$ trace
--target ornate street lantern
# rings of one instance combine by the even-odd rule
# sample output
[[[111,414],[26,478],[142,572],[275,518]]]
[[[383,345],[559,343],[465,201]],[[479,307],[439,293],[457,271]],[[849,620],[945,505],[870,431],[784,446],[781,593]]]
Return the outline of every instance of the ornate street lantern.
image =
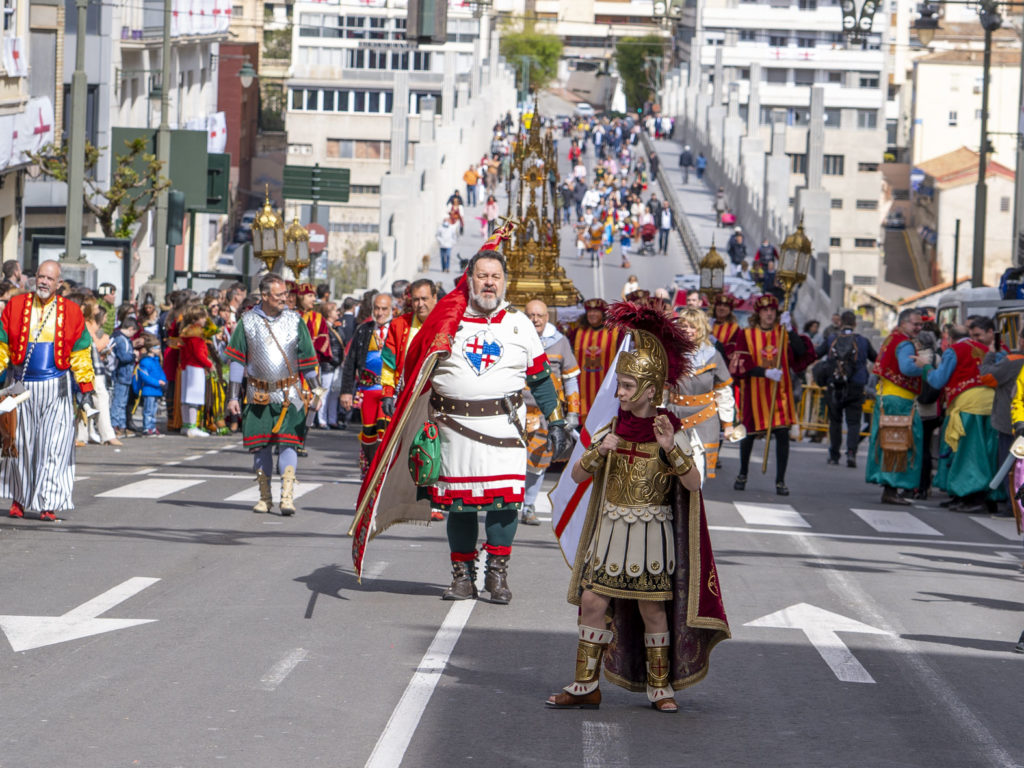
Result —
[[[724,282],[726,267],[726,263],[713,244],[699,265],[699,292],[711,301],[718,294],[724,290]]]
[[[253,248],[255,257],[263,262],[268,272],[273,271],[278,261],[285,257],[284,223],[281,217],[273,210],[269,197],[269,185],[267,185],[265,203],[263,209],[256,218],[252,225]]]
[[[295,217],[292,224],[284,233],[285,245],[285,257],[284,262],[291,270],[296,281],[300,279],[300,273],[310,265],[309,243],[310,237],[309,232],[299,222],[299,218]]]
[[[786,299],[783,303],[783,310],[787,309],[791,292],[798,285],[802,284],[806,279],[810,270],[810,264],[813,253],[812,244],[805,234],[802,217],[796,231],[787,236],[781,245],[779,262],[776,271],[776,282],[782,286],[786,295]]]

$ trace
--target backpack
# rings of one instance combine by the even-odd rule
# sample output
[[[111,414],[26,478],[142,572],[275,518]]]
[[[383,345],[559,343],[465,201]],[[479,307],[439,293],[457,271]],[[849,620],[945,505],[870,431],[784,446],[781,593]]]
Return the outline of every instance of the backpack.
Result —
[[[825,359],[816,367],[822,370],[815,370],[815,378],[820,386],[825,386],[832,390],[838,399],[843,398],[856,368],[858,359],[858,351],[855,333],[839,334],[832,342]]]

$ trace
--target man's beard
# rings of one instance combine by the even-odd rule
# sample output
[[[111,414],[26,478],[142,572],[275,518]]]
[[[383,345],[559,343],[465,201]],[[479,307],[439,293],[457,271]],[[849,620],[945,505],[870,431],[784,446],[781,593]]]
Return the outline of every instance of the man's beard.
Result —
[[[47,289],[37,286],[36,291],[37,296],[42,300],[45,301],[52,297],[55,292],[53,288]]]
[[[499,295],[491,296],[482,296],[476,293],[472,281],[469,282],[469,294],[470,302],[478,309],[488,313],[492,312],[497,309],[503,300],[505,293],[503,289]]]

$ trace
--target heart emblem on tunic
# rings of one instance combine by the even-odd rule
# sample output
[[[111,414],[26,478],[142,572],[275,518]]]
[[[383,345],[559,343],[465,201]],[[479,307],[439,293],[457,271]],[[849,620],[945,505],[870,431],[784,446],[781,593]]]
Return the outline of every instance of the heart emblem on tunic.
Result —
[[[503,353],[503,346],[499,341],[493,338],[487,338],[484,333],[479,333],[465,340],[463,347],[463,355],[470,364],[477,375],[481,375],[496,364],[500,359]]]

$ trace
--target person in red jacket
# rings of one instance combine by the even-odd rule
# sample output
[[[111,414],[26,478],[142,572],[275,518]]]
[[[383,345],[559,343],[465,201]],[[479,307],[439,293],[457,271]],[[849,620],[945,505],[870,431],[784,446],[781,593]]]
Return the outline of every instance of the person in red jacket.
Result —
[[[206,307],[201,304],[192,304],[186,308],[182,318],[181,342],[179,363],[182,371],[180,399],[183,413],[183,423],[188,437],[205,437],[209,434],[198,427],[199,410],[206,402],[206,372],[212,368],[213,364],[209,357],[204,332],[209,317]]]

